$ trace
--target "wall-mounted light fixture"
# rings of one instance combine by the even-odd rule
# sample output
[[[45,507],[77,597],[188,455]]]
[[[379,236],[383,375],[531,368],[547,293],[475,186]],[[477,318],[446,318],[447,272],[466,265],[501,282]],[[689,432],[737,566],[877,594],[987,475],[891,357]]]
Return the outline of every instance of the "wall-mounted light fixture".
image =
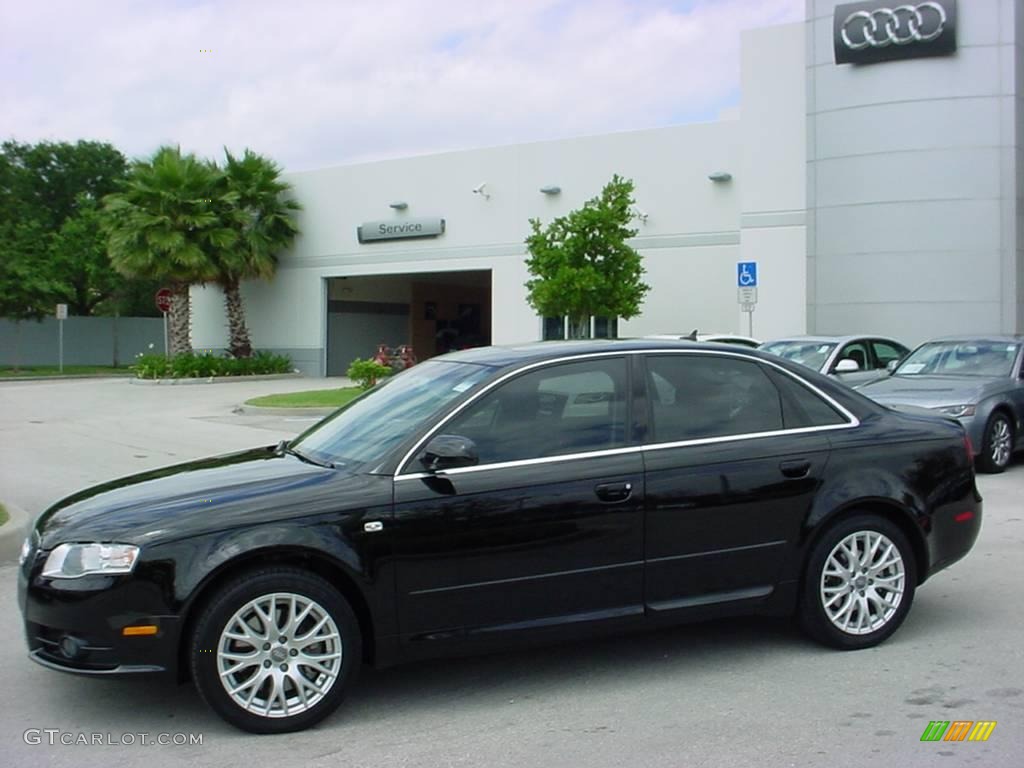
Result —
[[[561,189],[560,186],[554,185],[548,185],[540,188],[540,192],[546,195],[557,195],[561,193]]]
[[[727,182],[732,180],[732,174],[728,172],[722,171],[716,171],[708,175],[709,179],[714,182]]]
[[[390,207],[396,210],[404,210],[408,208],[408,203],[404,201],[396,201],[389,203]]]
[[[482,182],[472,189],[473,193],[481,195],[485,199],[489,200],[490,194],[487,190],[487,182]]]

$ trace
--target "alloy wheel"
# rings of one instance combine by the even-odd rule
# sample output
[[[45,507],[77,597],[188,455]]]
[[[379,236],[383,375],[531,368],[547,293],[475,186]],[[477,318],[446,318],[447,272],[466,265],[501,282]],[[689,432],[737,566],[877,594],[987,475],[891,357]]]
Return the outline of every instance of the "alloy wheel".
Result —
[[[1005,467],[1010,461],[1012,449],[1012,435],[1008,421],[1004,418],[999,418],[993,422],[990,435],[990,454],[992,463],[999,467]]]
[[[828,619],[841,632],[852,635],[866,635],[881,629],[896,615],[906,588],[906,569],[899,547],[885,535],[877,531],[864,530],[849,534],[837,543],[828,556],[822,569],[819,590],[821,604]]]
[[[239,707],[257,716],[273,718],[290,717],[312,709],[325,697],[338,680],[342,668],[343,644],[338,627],[328,611],[316,601],[302,595],[286,592],[275,592],[252,599],[239,608],[223,627],[217,647],[217,668],[221,684],[228,695]]]

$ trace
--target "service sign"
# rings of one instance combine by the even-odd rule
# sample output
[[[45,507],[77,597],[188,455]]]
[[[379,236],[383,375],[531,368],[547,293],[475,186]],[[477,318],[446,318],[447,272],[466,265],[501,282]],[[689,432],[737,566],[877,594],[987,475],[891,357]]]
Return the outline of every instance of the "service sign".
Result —
[[[445,220],[441,218],[404,218],[381,221],[368,222],[357,227],[357,235],[360,243],[416,238],[437,237],[445,232]]]
[[[956,0],[927,0],[923,2],[900,3],[895,0],[875,0],[840,5],[835,8],[833,22],[835,64],[868,64],[894,60],[950,55],[956,51]]]

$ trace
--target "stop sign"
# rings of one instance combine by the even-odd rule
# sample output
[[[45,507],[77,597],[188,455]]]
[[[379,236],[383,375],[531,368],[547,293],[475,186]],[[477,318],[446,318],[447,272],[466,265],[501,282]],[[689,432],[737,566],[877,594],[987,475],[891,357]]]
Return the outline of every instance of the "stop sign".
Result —
[[[155,302],[157,307],[161,312],[166,313],[170,310],[172,294],[171,290],[167,288],[161,288],[155,295]]]

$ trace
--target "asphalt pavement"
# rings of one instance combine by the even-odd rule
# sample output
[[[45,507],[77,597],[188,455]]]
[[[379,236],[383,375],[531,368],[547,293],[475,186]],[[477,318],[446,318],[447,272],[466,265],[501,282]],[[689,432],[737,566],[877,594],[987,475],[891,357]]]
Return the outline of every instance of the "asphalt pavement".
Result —
[[[1024,456],[1007,473],[978,480],[985,499],[985,520],[979,541],[967,558],[921,587],[907,621],[894,637],[876,649],[845,653],[824,649],[805,639],[788,620],[734,620],[491,656],[420,663],[381,671],[365,670],[346,704],[317,728],[297,734],[256,737],[232,729],[207,710],[191,687],[140,680],[87,679],[46,670],[28,661],[15,599],[15,568],[0,567],[0,669],[0,765],[9,766],[207,766],[292,765],[315,766],[636,766],[1015,766],[1024,764],[1024,487]],[[254,395],[323,387],[323,381],[242,382],[212,386],[140,387],[122,380],[0,383],[0,496],[35,515],[51,501],[85,486],[139,470],[240,448],[270,444],[297,433],[313,422],[300,416],[268,416],[234,413],[236,405]],[[931,720],[995,720],[998,724],[985,743],[919,741]],[[183,739],[201,738],[202,744],[148,744]]]

